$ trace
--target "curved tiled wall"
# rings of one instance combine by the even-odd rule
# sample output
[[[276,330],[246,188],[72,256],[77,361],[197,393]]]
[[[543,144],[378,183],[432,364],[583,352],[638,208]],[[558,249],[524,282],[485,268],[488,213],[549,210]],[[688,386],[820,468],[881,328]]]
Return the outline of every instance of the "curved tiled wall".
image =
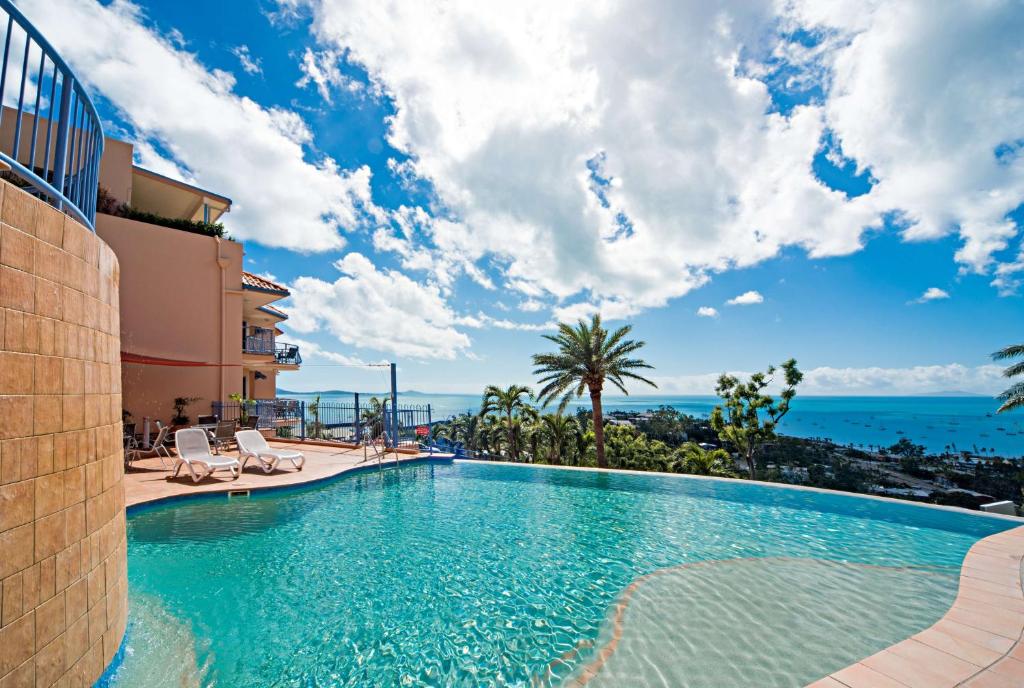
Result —
[[[77,222],[7,182],[0,182],[0,686],[91,686],[116,654],[124,633],[127,608],[126,554],[121,427],[121,391],[117,259],[108,246]]]

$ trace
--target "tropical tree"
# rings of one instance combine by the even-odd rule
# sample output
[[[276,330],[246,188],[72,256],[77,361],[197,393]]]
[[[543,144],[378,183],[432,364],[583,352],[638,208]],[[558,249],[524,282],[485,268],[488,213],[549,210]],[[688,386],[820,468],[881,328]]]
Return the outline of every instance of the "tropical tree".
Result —
[[[707,450],[693,442],[688,442],[675,449],[672,466],[675,472],[709,476],[722,476],[729,477],[735,475],[731,467],[731,461],[728,452],[722,449],[715,449]]]
[[[528,387],[514,384],[504,389],[493,385],[487,386],[484,391],[480,413],[481,417],[493,413],[501,417],[505,427],[506,435],[506,444],[511,459],[518,460],[520,449],[518,441],[522,428],[520,423],[516,421],[517,417],[523,414],[529,414],[532,409],[529,403],[533,399],[532,390]]]
[[[626,339],[633,326],[626,325],[610,333],[602,326],[600,315],[594,315],[590,323],[580,319],[575,327],[561,322],[557,335],[543,335],[559,347],[555,353],[534,354],[535,375],[541,376],[539,381],[543,386],[538,396],[544,406],[561,396],[559,410],[563,411],[573,396],[580,397],[586,389],[589,393],[593,410],[594,438],[598,466],[605,469],[608,465],[605,453],[602,402],[602,394],[605,383],[609,381],[624,394],[628,394],[624,380],[631,379],[656,387],[655,383],[634,372],[641,369],[652,369],[651,365],[630,355],[644,346],[646,342]]]
[[[1020,381],[1013,384],[996,398],[1003,402],[997,412],[1001,413],[1019,408],[1024,407],[1024,381]],[[1005,347],[992,355],[993,359],[998,361],[1024,357],[1024,343]],[[1008,366],[1003,372],[1005,378],[1024,377],[1024,360]]]
[[[716,394],[724,401],[723,405],[714,407],[710,419],[711,425],[721,440],[733,446],[746,461],[751,480],[756,477],[755,455],[762,445],[776,437],[776,427],[787,413],[803,375],[798,369],[795,359],[790,359],[781,365],[784,377],[784,385],[778,402],[763,391],[773,382],[776,368],[770,365],[765,373],[754,373],[746,383],[733,376],[726,374],[721,375],[716,386]]]
[[[540,421],[541,433],[544,441],[545,457],[548,463],[557,465],[563,463],[571,463],[578,448],[578,438],[581,434],[579,422],[574,416],[567,416],[559,413],[541,415]]]

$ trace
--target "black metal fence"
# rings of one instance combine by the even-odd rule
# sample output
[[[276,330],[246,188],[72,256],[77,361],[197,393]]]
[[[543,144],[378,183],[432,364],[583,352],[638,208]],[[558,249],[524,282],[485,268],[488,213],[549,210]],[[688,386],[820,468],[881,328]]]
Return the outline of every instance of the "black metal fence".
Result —
[[[256,416],[256,427],[262,430],[273,430],[277,436],[356,444],[384,442],[390,447],[417,448],[421,442],[427,442],[433,422],[431,405],[398,405],[396,410],[389,401],[372,400],[370,404],[360,404],[359,394],[354,394],[352,402],[285,399],[213,402],[212,413],[222,420],[235,420],[241,422]]]

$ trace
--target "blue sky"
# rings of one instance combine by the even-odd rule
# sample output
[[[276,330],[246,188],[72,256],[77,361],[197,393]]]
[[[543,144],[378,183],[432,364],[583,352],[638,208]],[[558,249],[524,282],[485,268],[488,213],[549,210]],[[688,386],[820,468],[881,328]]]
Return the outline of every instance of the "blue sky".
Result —
[[[601,311],[608,320],[632,323],[665,392],[706,392],[719,371],[751,371],[793,356],[809,371],[809,393],[918,393],[955,389],[990,393],[1001,385],[987,354],[1021,337],[1019,206],[1024,202],[1022,71],[1014,41],[1024,23],[1020,7],[1010,2],[932,12],[926,3],[794,3],[783,15],[770,3],[723,3],[712,11],[697,3],[516,8],[477,3],[391,8],[342,0],[96,3],[91,0],[20,1],[88,82],[111,134],[136,142],[140,163],[224,193],[236,202],[225,224],[246,243],[247,268],[292,286],[288,337],[304,343],[307,367],[280,380],[287,389],[378,388],[378,375],[349,365],[397,359],[404,389],[477,392],[483,384],[531,380],[529,354],[546,348],[541,336],[555,321]],[[83,22],[103,27],[90,37],[69,28]],[[744,305],[727,302],[751,291]]]

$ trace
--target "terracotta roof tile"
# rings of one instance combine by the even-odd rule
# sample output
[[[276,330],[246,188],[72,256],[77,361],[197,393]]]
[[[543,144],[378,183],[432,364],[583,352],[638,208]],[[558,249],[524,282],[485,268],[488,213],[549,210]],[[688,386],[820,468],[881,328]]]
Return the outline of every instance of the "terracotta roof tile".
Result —
[[[243,287],[265,291],[279,292],[285,295],[291,294],[285,287],[262,277],[246,271],[242,271],[242,277]]]

